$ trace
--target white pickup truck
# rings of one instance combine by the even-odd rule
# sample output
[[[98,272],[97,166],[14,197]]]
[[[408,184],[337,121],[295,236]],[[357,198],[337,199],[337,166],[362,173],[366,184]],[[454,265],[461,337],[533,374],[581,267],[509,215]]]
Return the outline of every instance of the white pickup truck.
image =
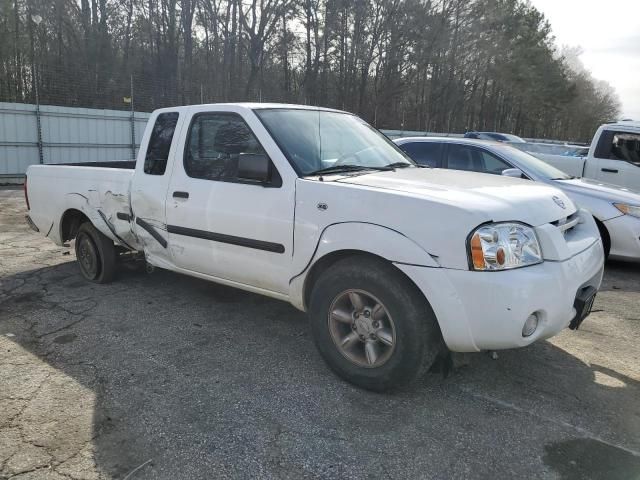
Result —
[[[568,174],[577,177],[582,177],[599,181],[603,183],[626,187],[633,191],[640,192],[640,122],[623,121],[617,123],[605,124],[599,127],[593,139],[587,155],[583,157],[542,153],[536,150],[536,144],[513,144],[513,146],[528,152]]]
[[[465,352],[522,347],[579,325],[589,312],[603,274],[603,250],[595,220],[556,188],[519,179],[472,173],[419,167],[385,137],[356,116],[335,110],[276,104],[218,104],[163,109],[152,113],[136,163],[77,166],[40,165],[29,167],[25,187],[30,225],[59,245],[73,239],[81,273],[88,280],[100,283],[112,280],[120,250],[142,251],[151,265],[281,299],[308,313],[316,345],[329,366],[342,377],[364,388],[383,390],[409,383],[428,368],[446,350]]]

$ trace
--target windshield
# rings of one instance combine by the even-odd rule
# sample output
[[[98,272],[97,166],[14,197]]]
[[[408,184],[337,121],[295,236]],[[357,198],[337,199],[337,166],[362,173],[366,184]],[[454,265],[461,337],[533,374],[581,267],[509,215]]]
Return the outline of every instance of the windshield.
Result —
[[[495,145],[496,150],[506,158],[509,159],[513,158],[517,166],[521,165],[524,169],[529,171],[538,176],[548,180],[567,180],[575,177],[573,177],[550,165],[530,154],[508,145]]]
[[[378,169],[390,166],[414,165],[415,164],[386,137],[361,119],[351,114],[318,110],[288,109],[257,109],[255,112],[299,174],[308,175],[321,170],[334,167],[338,170],[353,170],[370,168]]]

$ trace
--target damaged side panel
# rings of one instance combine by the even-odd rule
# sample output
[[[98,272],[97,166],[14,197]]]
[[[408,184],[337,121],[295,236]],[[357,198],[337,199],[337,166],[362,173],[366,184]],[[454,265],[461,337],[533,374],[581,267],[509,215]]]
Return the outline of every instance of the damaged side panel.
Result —
[[[171,256],[168,248],[168,234],[165,219],[165,199],[167,178],[163,176],[144,175],[134,179],[131,194],[131,201],[135,208],[135,219],[132,219],[132,227],[140,243],[140,249],[144,251],[148,262],[158,266],[167,266]]]
[[[129,200],[128,187],[119,191],[115,187],[122,187],[116,184],[111,186],[104,191],[97,189],[89,189],[87,198],[80,195],[76,195],[85,201],[79,205],[77,200],[67,202],[67,207],[72,204],[89,218],[95,227],[119,245],[129,250],[136,250],[139,243],[132,228],[131,221],[132,215]]]
[[[31,208],[29,214],[32,221],[40,231],[50,231],[48,236],[60,246],[64,241],[62,229],[65,215],[81,213],[89,219],[97,229],[110,238],[118,245],[130,250],[139,249],[139,243],[131,224],[131,211],[129,191],[133,170],[95,167],[65,166],[53,166],[44,165],[31,167],[28,174],[29,192]]]

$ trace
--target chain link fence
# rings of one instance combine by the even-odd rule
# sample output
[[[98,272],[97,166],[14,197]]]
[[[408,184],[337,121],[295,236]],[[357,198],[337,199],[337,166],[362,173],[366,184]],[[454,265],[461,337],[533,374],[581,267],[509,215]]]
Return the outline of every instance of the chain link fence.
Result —
[[[124,72],[110,71],[106,75],[76,63],[65,65],[0,65],[0,170],[0,179],[21,178],[29,165],[41,163],[76,163],[80,162],[135,159],[141,138],[150,112],[158,108],[182,105],[244,100],[282,102],[289,99],[263,97],[259,90],[252,99],[242,94],[236,99],[233,92],[217,92],[214,86],[202,83],[179,88],[177,79],[151,73],[134,75]],[[391,138],[406,136],[462,136],[459,134],[438,134],[423,131],[385,130],[385,134]],[[546,140],[547,143],[566,143]]]
[[[104,67],[89,68],[78,62],[66,64],[0,64],[0,102],[116,110],[134,110],[140,112],[150,112],[159,108],[181,105],[208,103],[245,101],[266,102],[290,102],[291,98],[267,97],[260,88],[248,93],[243,85],[235,84],[227,87],[223,90],[217,87],[215,81],[207,82],[199,79],[213,78],[222,73],[194,71],[190,81],[167,73],[170,69],[157,68],[158,71],[138,72],[134,74]],[[268,84],[274,80],[265,76],[264,82]]]
[[[174,81],[169,78],[150,75],[131,75],[125,72],[121,73],[110,71],[108,76],[94,70],[82,67],[77,64],[63,65],[36,65],[13,66],[3,72],[4,80],[0,81],[0,102],[15,103],[24,103],[98,109],[125,110],[135,110],[143,112],[150,112],[155,109],[179,104],[184,98],[180,95]]]
[[[0,65],[0,178],[3,183],[23,176],[29,165],[36,164],[115,160],[129,160],[135,157],[150,110],[179,103],[175,89],[168,88],[166,80],[149,81],[149,79],[112,71],[105,82],[97,72],[75,65],[12,64]]]
[[[116,160],[129,160],[135,157],[149,112],[159,108],[181,105],[230,101],[284,101],[279,98],[265,99],[260,91],[255,93],[255,98],[247,98],[239,87],[229,92],[219,92],[211,85],[204,83],[185,84],[184,80],[179,87],[177,77],[146,72],[136,74],[107,70],[99,65],[92,69],[84,66],[79,61],[56,65],[22,63],[0,64],[0,182],[22,177],[30,164],[37,164]]]

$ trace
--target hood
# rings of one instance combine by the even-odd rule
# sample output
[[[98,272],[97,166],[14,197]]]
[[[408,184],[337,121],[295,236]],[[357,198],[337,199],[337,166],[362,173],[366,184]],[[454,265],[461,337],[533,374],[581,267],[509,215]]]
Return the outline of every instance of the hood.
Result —
[[[629,189],[625,187],[605,183],[590,179],[580,178],[581,179],[561,180],[554,181],[554,185],[566,192],[581,194],[601,199],[611,203],[623,203],[635,205],[640,205],[640,193]]]
[[[561,191],[551,186],[520,179],[481,173],[442,169],[420,168],[405,168],[388,171],[339,177],[335,182],[383,190],[406,196],[423,198],[440,203],[448,204],[474,214],[479,219],[478,224],[487,221],[519,221],[536,227],[568,216],[577,211],[574,203]]]

